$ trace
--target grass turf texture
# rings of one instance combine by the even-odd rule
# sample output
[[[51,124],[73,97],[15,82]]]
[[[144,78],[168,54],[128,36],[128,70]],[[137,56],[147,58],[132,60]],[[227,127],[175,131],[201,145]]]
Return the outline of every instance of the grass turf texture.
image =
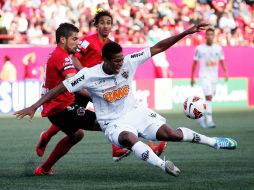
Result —
[[[169,143],[166,151],[163,156],[173,161],[182,171],[181,175],[177,178],[168,175],[164,173],[158,168],[151,166],[144,162],[139,160],[132,155],[118,163],[113,163],[111,155],[111,146],[106,140],[103,134],[99,132],[87,132],[84,140],[78,144],[62,159],[55,166],[55,175],[39,177],[33,175],[33,169],[44,160],[56,143],[64,134],[60,133],[52,139],[47,148],[43,158],[37,157],[34,150],[35,145],[41,131],[45,129],[50,125],[47,119],[36,118],[30,123],[27,119],[20,121],[4,116],[0,117],[0,190],[11,189],[11,190],[20,189],[30,190],[39,189],[70,190],[81,189],[139,189],[150,190],[162,189],[193,190],[232,189],[230,190],[254,189],[254,142],[253,138],[254,130],[254,109],[242,109],[240,110],[216,110],[214,116],[218,127],[214,129],[202,129],[197,127],[194,121],[187,118],[181,113],[172,112],[162,113],[168,120],[168,123],[175,128],[179,126],[187,126],[201,133],[211,136],[226,136],[235,138],[238,142],[238,149],[233,151],[225,150],[215,150],[206,146],[187,143]]]

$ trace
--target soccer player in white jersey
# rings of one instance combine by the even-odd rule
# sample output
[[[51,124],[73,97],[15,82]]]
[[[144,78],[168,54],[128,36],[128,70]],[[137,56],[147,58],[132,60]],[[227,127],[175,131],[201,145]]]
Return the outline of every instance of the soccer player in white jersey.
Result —
[[[15,113],[17,120],[29,115],[31,120],[35,112],[38,107],[55,96],[66,91],[73,92],[78,91],[84,88],[88,90],[94,104],[96,116],[102,130],[109,141],[118,146],[127,148],[133,151],[135,156],[155,166],[157,166],[167,173],[176,176],[180,175],[180,170],[170,160],[164,161],[156,155],[148,145],[140,141],[138,137],[142,137],[149,140],[172,141],[191,142],[193,143],[204,144],[217,149],[235,149],[237,145],[236,141],[230,138],[211,138],[191,130],[185,127],[180,127],[175,130],[166,124],[166,119],[152,110],[138,103],[135,99],[131,87],[135,72],[138,66],[146,61],[152,56],[164,51],[181,39],[187,35],[203,30],[208,24],[198,24],[179,34],[168,38],[159,42],[150,48],[146,48],[138,52],[128,55],[124,57],[121,46],[114,42],[110,42],[105,45],[102,50],[103,63],[90,68],[85,68],[79,71],[75,76],[65,80],[58,86],[46,93],[43,97],[30,107],[26,108]]]
[[[200,62],[200,66],[199,75],[202,88],[205,96],[206,102],[206,112],[205,117],[203,117],[198,120],[199,124],[202,128],[213,128],[216,126],[213,120],[212,115],[212,99],[216,92],[216,88],[218,81],[218,64],[220,63],[224,72],[225,78],[227,81],[228,79],[227,69],[224,62],[224,57],[222,49],[222,47],[218,45],[213,42],[215,36],[214,29],[209,27],[206,31],[206,43],[202,44],[197,47],[196,52],[194,57],[194,61],[192,67],[191,79],[191,83],[192,87],[195,84],[194,75],[198,61]]]

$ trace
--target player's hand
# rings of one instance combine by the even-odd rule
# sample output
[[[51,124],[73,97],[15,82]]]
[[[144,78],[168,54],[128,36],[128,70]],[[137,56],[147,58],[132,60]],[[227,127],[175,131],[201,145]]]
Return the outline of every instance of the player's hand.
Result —
[[[36,109],[32,107],[28,107],[28,108],[23,109],[16,112],[14,114],[16,118],[17,119],[19,120],[26,116],[29,116],[29,121],[31,121],[35,113]]]
[[[187,34],[192,34],[198,32],[199,32],[206,29],[207,26],[209,26],[209,24],[203,23],[198,23],[200,24],[196,24],[185,31]]]
[[[191,79],[191,86],[193,87],[195,84],[195,80],[193,79]]]

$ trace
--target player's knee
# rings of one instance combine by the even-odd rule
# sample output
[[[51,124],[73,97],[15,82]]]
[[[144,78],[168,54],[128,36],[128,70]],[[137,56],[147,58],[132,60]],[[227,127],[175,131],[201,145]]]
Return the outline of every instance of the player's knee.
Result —
[[[121,145],[127,147],[127,148],[131,148],[138,140],[138,139],[135,135],[130,132],[125,131],[123,132],[119,135],[119,136],[118,140]]]
[[[178,131],[171,128],[166,125],[163,125],[157,132],[156,136],[158,140],[163,141],[180,141],[182,138],[182,134]]]
[[[209,95],[205,97],[206,101],[212,101],[212,95]]]
[[[75,133],[74,138],[75,136],[75,142],[78,142],[82,140],[84,136],[84,131],[80,129]]]

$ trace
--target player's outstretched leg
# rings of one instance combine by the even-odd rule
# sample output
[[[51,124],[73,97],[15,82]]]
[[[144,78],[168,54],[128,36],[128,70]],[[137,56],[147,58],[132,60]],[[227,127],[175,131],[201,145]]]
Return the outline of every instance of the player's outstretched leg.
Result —
[[[130,155],[131,152],[132,151],[125,148],[122,148],[113,144],[112,145],[112,157],[115,162],[117,162]],[[165,141],[160,142],[158,145],[153,144],[153,143],[154,142],[150,141],[149,140],[148,145],[153,151],[157,156],[160,156],[165,150],[167,146],[167,142]]]
[[[121,145],[126,147],[132,150],[135,156],[151,164],[160,168],[167,173],[174,176],[178,176],[180,174],[180,170],[170,161],[169,160],[165,161],[158,157],[150,147],[144,143],[138,140],[138,137],[134,134],[130,132],[126,131],[122,131],[124,132],[121,132],[118,138],[118,140]]]
[[[53,175],[53,173],[52,166],[62,157],[70,150],[72,146],[79,142],[83,138],[84,134],[84,133],[80,128],[74,135],[66,136],[58,142],[58,143],[55,147],[48,158],[43,164],[39,166],[35,169],[34,174],[39,176],[46,175]]]
[[[42,132],[40,135],[39,139],[36,145],[36,152],[38,156],[42,157],[44,154],[46,147],[48,143],[52,137],[53,136],[60,130],[58,127],[53,124],[47,129],[48,130]]]
[[[182,127],[179,128],[175,130],[171,128],[170,128],[165,124],[159,128],[159,129],[156,134],[156,136],[158,140],[169,141],[178,141],[189,142],[207,145],[214,148],[219,149],[235,149],[237,146],[237,142],[234,140],[230,138],[206,137],[208,136],[206,136],[198,133],[188,128]]]

